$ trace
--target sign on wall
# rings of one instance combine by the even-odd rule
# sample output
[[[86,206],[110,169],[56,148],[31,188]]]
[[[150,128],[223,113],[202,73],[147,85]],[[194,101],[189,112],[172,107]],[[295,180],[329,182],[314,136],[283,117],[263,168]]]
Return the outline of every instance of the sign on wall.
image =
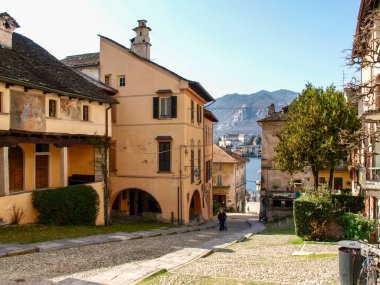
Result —
[[[41,95],[18,91],[11,90],[11,97],[10,128],[13,129],[33,131],[46,131],[45,101],[45,97]]]

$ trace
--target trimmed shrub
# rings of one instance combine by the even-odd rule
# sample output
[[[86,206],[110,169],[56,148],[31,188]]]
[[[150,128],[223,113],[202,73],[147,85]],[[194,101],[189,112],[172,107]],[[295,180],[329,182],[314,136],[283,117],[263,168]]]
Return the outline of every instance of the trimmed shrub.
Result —
[[[99,210],[99,197],[96,191],[92,187],[85,185],[77,185],[73,186],[37,191],[33,191],[32,198],[33,207],[38,211],[39,215],[38,217],[39,223],[45,224],[64,225],[95,225],[96,218]]]
[[[302,195],[301,197],[294,200],[293,214],[295,225],[296,234],[304,239],[323,239],[325,235],[326,231],[326,223],[332,219],[333,215],[333,204],[329,197],[320,196],[320,197],[309,195]]]
[[[340,220],[343,225],[345,233],[345,238],[352,240],[367,240],[371,241],[373,232],[376,230],[376,221],[365,217],[360,214],[348,213],[344,213],[340,219]]]
[[[217,202],[213,204],[213,213],[215,216],[218,212],[221,206],[222,205],[218,202]]]
[[[364,203],[364,199],[362,196],[340,195],[333,194],[332,196],[332,200],[334,205],[334,211],[337,215],[341,215],[348,212],[354,213],[358,213],[363,211],[365,206]]]

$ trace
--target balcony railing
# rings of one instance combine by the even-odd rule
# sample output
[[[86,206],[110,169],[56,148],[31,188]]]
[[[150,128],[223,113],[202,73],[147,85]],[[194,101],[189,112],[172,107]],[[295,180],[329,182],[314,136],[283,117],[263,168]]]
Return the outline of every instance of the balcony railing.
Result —
[[[371,168],[367,168],[366,173],[366,181],[369,182],[369,181],[378,182],[380,183],[380,167],[373,167]]]

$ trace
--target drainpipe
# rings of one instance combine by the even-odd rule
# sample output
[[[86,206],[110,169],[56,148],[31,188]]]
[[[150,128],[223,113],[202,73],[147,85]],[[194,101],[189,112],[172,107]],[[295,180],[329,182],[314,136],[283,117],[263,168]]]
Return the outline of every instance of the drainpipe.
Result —
[[[105,226],[110,225],[110,220],[109,205],[110,201],[109,192],[109,185],[108,168],[107,163],[108,153],[109,147],[108,149],[108,144],[104,143],[104,173],[105,177],[103,177],[104,181],[104,211],[105,211],[104,215],[105,221]],[[105,142],[109,141],[108,134],[108,112],[111,108],[112,104],[110,104],[110,106],[106,108],[105,113]]]
[[[180,150],[179,167],[179,184],[178,201],[178,221],[179,225],[182,225],[182,148],[187,146],[183,145],[180,145]]]

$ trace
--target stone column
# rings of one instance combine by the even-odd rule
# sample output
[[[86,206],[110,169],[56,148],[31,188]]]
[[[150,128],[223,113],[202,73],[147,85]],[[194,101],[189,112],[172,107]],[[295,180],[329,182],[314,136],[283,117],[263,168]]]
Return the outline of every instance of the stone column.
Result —
[[[8,152],[9,148],[7,147],[1,147],[0,150],[0,196],[7,195],[9,195],[9,171]]]
[[[63,187],[67,186],[68,184],[68,147],[62,147],[61,150],[61,155],[60,180],[60,186]]]

